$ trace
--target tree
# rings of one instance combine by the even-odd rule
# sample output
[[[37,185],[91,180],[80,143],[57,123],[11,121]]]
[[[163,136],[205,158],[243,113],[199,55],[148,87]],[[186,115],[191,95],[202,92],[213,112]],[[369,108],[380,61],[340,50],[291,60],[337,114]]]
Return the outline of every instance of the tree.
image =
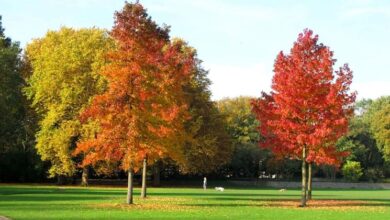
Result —
[[[17,131],[20,126],[21,116],[20,112],[22,108],[21,101],[21,94],[18,90],[22,84],[22,80],[19,73],[20,61],[20,49],[18,43],[14,42],[9,38],[5,36],[1,21],[1,15],[0,18],[0,82],[0,153],[1,157],[14,148],[17,137]]]
[[[373,127],[375,123],[382,123],[384,133],[386,130],[386,122],[389,114],[377,114],[388,105],[388,97],[381,97],[375,100],[365,99],[358,101],[355,105],[355,116],[350,120],[348,133],[341,138],[338,142],[337,145],[339,149],[351,152],[345,160],[360,162],[363,172],[362,180],[376,181],[390,173],[389,162],[385,160],[386,158],[385,152],[382,144],[375,136],[375,132]]]
[[[33,147],[34,139],[31,135],[34,131],[34,123],[30,123],[32,120],[26,100],[22,93],[22,88],[24,84],[23,73],[23,63],[21,57],[21,50],[18,43],[5,36],[0,15],[0,174],[0,181],[34,181],[39,178],[42,171],[42,165]]]
[[[20,74],[20,63],[21,65],[20,54],[21,51],[17,42],[13,42],[9,37],[5,37],[1,21],[1,15],[0,17],[0,82],[0,152],[3,153],[16,144],[18,130],[21,126],[20,124],[22,117],[22,95],[19,89],[23,86],[23,81]]]
[[[257,128],[259,124],[251,110],[250,100],[253,98],[249,97],[239,97],[237,98],[229,98],[223,99],[217,102],[218,110],[225,116],[226,120],[227,129],[233,143],[234,150],[231,161],[228,165],[233,172],[233,176],[238,177],[256,177],[259,173],[259,161],[265,161],[268,154],[260,149],[258,148],[259,134]]]
[[[383,96],[372,103],[369,108],[367,114],[367,118],[369,121],[371,131],[377,143],[378,147],[383,154],[384,160],[390,161],[390,96]]]
[[[260,135],[265,138],[260,141],[260,145],[271,150],[280,157],[293,157],[302,160],[302,190],[301,207],[306,206],[307,180],[307,163],[333,163],[337,157],[337,150],[334,143],[347,131],[348,119],[353,113],[352,104],[356,96],[349,93],[349,87],[352,81],[352,72],[346,64],[337,71],[334,77],[333,68],[334,63],[333,54],[328,47],[317,43],[318,39],[310,30],[304,30],[298,37],[291,50],[290,54],[279,53],[275,61],[271,95],[263,93],[262,97],[252,102],[254,112],[260,123],[259,129]]]
[[[347,161],[344,165],[342,169],[343,173],[345,179],[351,181],[358,181],[359,179],[363,174],[362,169],[359,162],[353,161]]]
[[[361,100],[355,104],[355,115],[350,119],[348,133],[341,138],[340,139],[337,144],[338,148],[341,150],[351,152],[346,159],[351,161],[355,161],[360,162],[361,166],[364,171],[364,178],[370,180],[378,179],[381,176],[372,176],[372,170],[383,171],[384,165],[384,161],[383,156],[373,135],[370,128],[371,126],[371,119],[369,119],[369,111],[370,107],[373,102],[372,100]]]
[[[176,161],[181,168],[181,173],[195,173],[203,175],[210,173],[216,170],[229,162],[231,158],[233,147],[232,149],[231,139],[229,136],[224,115],[220,113],[215,102],[211,101],[211,93],[209,89],[210,81],[207,77],[208,72],[202,68],[200,59],[195,61],[193,71],[193,77],[184,87],[188,109],[190,116],[184,123],[185,132],[187,137],[182,148],[182,154],[171,158]]]
[[[81,116],[83,123],[94,122],[98,125],[96,132],[92,133],[78,143],[75,153],[81,153],[86,155],[83,160],[83,165],[93,165],[103,163],[115,164],[128,173],[128,183],[127,204],[133,203],[133,174],[142,167],[141,163],[146,157],[155,158],[176,153],[174,149],[183,134],[183,121],[188,117],[183,85],[190,81],[194,59],[194,52],[181,40],[170,41],[168,27],[159,27],[150,17],[141,4],[137,3],[132,4],[126,3],[122,11],[115,13],[115,24],[110,34],[115,41],[117,48],[108,55],[111,63],[107,65],[102,73],[108,80],[107,90],[103,94],[95,96],[90,106],[85,109]]]
[[[51,166],[49,172],[50,177],[72,176],[75,171],[75,159],[72,155],[72,152],[78,139],[83,135],[81,132],[87,128],[81,125],[78,117],[81,111],[89,102],[91,97],[104,91],[106,81],[98,73],[106,61],[104,55],[109,49],[113,47],[113,43],[105,31],[96,28],[75,30],[75,29],[63,27],[58,31],[49,31],[45,37],[33,40],[27,47],[26,52],[26,58],[30,65],[32,73],[27,80],[28,84],[25,89],[26,96],[32,101],[32,106],[38,114],[39,122],[39,127],[36,137],[36,148],[43,161],[51,161]],[[87,180],[83,178],[85,185]],[[85,173],[88,168],[84,168]]]
[[[156,161],[153,172],[153,176],[154,184],[158,186],[161,170],[169,170],[171,174],[190,174],[205,175],[219,170],[229,163],[232,155],[232,149],[231,138],[226,130],[227,126],[225,116],[221,113],[217,107],[218,103],[211,101],[211,93],[209,89],[210,81],[207,77],[208,71],[204,70],[201,65],[201,61],[195,57],[192,76],[191,80],[186,83],[183,87],[190,117],[186,118],[184,124],[184,143],[176,145],[175,155],[171,155],[160,160]]]

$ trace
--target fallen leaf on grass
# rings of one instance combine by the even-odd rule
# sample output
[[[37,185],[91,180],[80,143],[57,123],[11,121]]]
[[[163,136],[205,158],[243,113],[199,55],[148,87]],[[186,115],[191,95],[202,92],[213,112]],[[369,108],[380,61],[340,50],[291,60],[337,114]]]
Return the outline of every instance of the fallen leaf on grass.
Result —
[[[367,211],[385,211],[385,204],[380,202],[376,202],[359,200],[312,200],[307,202],[307,206],[303,209],[312,209],[333,210],[348,211],[352,210]],[[286,200],[284,201],[268,201],[264,204],[264,203],[261,204],[269,207],[294,208],[299,208],[300,202],[299,200]]]
[[[91,205],[87,205],[90,207],[99,208],[110,208],[126,210],[151,210],[174,211],[184,211],[195,210],[196,208],[184,205],[189,202],[189,199],[179,198],[154,197],[150,197],[145,199],[135,199],[133,204],[129,205],[124,203],[113,202],[109,203],[100,203]]]

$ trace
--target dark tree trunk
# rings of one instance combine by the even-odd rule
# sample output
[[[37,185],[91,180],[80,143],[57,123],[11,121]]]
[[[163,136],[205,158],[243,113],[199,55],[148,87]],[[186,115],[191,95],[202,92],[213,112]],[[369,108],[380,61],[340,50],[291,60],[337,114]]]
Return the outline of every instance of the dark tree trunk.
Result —
[[[133,177],[134,173],[131,167],[128,171],[128,183],[127,200],[127,204],[133,204]]]
[[[58,175],[57,178],[57,185],[64,185],[65,183],[65,177],[62,175]]]
[[[153,167],[153,186],[160,186],[160,168],[161,164],[160,161],[159,161],[155,162],[155,163]]]
[[[301,199],[301,207],[305,207],[306,205],[306,201],[307,183],[307,174],[306,169],[307,171],[306,153],[306,147],[304,147],[302,153],[302,182]]]
[[[312,198],[312,163],[309,163],[308,166],[308,177],[307,192],[307,200],[311,200]]]
[[[331,180],[334,181],[336,180],[336,169],[333,165],[331,168]]]
[[[89,174],[89,167],[84,167],[82,171],[81,186],[86,186],[84,187],[88,186]]]
[[[144,158],[143,162],[142,179],[142,185],[141,194],[141,198],[146,198],[147,188],[147,182],[146,184],[147,178],[147,158]]]

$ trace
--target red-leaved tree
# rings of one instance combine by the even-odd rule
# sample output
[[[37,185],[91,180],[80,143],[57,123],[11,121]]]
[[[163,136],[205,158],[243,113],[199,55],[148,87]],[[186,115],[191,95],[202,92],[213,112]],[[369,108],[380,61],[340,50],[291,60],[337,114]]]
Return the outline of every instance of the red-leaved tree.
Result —
[[[295,158],[302,160],[302,193],[301,206],[306,206],[307,180],[307,163],[330,164],[337,165],[345,152],[337,152],[335,144],[340,137],[347,132],[348,124],[348,119],[353,113],[352,105],[355,99],[355,94],[349,92],[352,79],[352,72],[346,64],[334,73],[333,66],[335,62],[332,51],[327,47],[318,43],[318,35],[313,36],[312,30],[305,30],[294,44],[289,54],[279,53],[274,64],[274,75],[272,83],[272,90],[270,94],[263,93],[261,98],[252,101],[253,111],[260,122],[259,131],[263,137],[259,146],[270,149],[276,156]]]
[[[147,14],[144,8],[138,3],[132,4],[126,3],[122,11],[116,13],[116,19],[111,35],[116,42],[117,49],[108,54],[109,64],[102,73],[108,81],[107,90],[102,94],[94,97],[90,106],[82,113],[81,118],[84,123],[96,124],[95,133],[77,143],[75,154],[85,153],[83,165],[118,164],[121,169],[128,172],[128,192],[127,203],[132,204],[133,173],[142,167],[142,161],[146,161],[146,158],[156,158],[164,155],[175,154],[173,147],[179,144],[180,134],[184,133],[183,122],[188,119],[187,107],[183,87],[191,79],[192,69],[194,65],[194,51],[181,40],[170,41],[169,36],[169,29],[165,27],[159,27]]]

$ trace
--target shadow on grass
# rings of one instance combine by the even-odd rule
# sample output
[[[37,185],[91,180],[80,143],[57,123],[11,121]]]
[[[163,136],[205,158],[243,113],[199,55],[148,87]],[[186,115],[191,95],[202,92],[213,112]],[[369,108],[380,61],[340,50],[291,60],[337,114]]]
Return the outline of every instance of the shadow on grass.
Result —
[[[90,195],[121,195],[125,193],[125,190],[100,190],[85,188],[85,189],[63,188],[59,187],[57,188],[31,188],[27,189],[23,188],[0,188],[0,195],[6,195],[37,194],[69,194]],[[138,191],[137,189],[136,192]]]
[[[4,209],[4,206],[11,207],[17,205],[10,205],[16,202],[21,202],[25,203],[32,202],[60,202],[62,201],[67,202],[72,201],[77,202],[101,200],[120,199],[125,198],[126,194],[125,189],[111,190],[87,188],[72,188],[60,187],[44,188],[46,187],[38,188],[0,187],[0,207]],[[295,192],[279,193],[275,191],[271,190],[266,193],[246,192],[245,190],[237,193],[208,191],[199,190],[199,192],[190,192],[186,191],[178,192],[154,192],[152,191],[147,194],[150,196],[173,197],[194,197],[197,199],[213,201],[219,201],[223,204],[204,204],[204,206],[253,206],[252,202],[274,202],[299,201],[300,195]],[[338,195],[330,194],[324,194],[322,195],[315,195],[315,200],[352,201],[366,201],[368,202],[360,205],[362,206],[390,206],[390,198],[338,198]],[[230,201],[243,202],[239,204],[225,204]],[[137,189],[134,194],[135,197],[139,195],[139,190]],[[189,206],[198,205],[203,206],[201,204],[192,204]],[[54,205],[55,203],[49,204]]]
[[[83,201],[96,200],[100,200],[107,199],[107,197],[97,196],[92,196],[87,197],[83,196],[67,196],[69,197],[58,195],[52,195],[48,194],[50,195],[40,196],[14,196],[2,197],[1,202],[19,201],[22,202],[47,202],[62,201],[66,202],[67,201]]]
[[[109,190],[109,191],[89,189],[56,188],[0,188],[0,195],[1,197],[0,202],[13,202],[17,201],[26,202],[40,202],[47,201],[51,202],[58,201],[77,201],[102,200],[124,196],[125,197],[127,193],[123,190]],[[135,197],[139,195],[139,192],[134,192]]]
[[[44,205],[41,203],[28,203],[8,204],[1,204],[0,202],[0,207],[1,209],[5,209],[8,211],[14,210],[23,211],[23,210],[30,211],[39,211],[58,210],[64,211],[69,210],[74,210],[78,208],[82,208],[83,207],[79,205],[81,204],[65,204],[67,205],[61,204],[49,204],[45,203]]]

